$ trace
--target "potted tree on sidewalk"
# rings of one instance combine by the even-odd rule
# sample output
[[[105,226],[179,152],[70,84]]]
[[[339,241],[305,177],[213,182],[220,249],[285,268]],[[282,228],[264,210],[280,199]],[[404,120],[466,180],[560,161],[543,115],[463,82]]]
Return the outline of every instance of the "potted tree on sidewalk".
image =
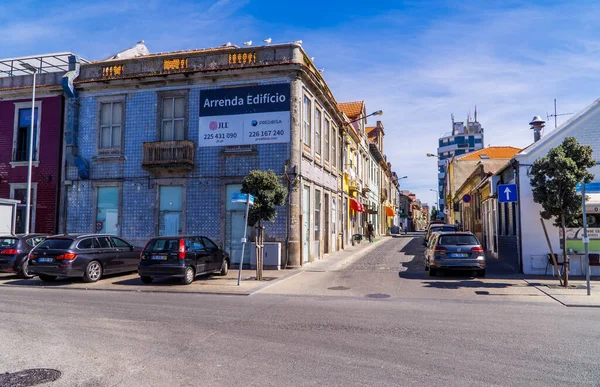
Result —
[[[566,288],[568,285],[569,261],[566,244],[566,228],[582,221],[582,196],[576,192],[577,183],[590,183],[595,176],[586,169],[593,167],[596,163],[592,156],[593,151],[591,146],[582,145],[573,137],[567,137],[559,147],[550,149],[547,155],[536,160],[531,169],[531,177],[530,182],[532,189],[534,201],[542,206],[541,218],[548,220],[554,217],[554,227],[560,227],[562,233],[563,273],[560,281]],[[549,257],[557,268],[553,251]],[[549,241],[550,250],[552,248]]]
[[[277,214],[276,206],[283,205],[287,196],[287,190],[280,182],[278,176],[272,171],[253,170],[243,179],[241,193],[252,194],[255,198],[254,205],[250,207],[247,222],[247,226],[254,227],[256,231],[255,238],[257,280],[262,280],[264,245],[264,221],[274,221]]]

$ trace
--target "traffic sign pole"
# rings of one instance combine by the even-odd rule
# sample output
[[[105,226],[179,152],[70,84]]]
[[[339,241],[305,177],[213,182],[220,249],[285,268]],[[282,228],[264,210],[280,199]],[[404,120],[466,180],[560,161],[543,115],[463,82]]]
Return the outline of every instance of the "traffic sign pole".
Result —
[[[247,223],[248,221],[249,207],[254,204],[254,196],[250,194],[234,193],[232,196],[231,201],[235,203],[246,203],[246,211],[244,221],[244,236],[242,239],[242,249],[241,254],[238,271],[238,278],[237,285],[239,286],[241,282],[241,279],[244,255],[247,238],[247,231],[248,227]]]
[[[246,242],[247,233],[248,225],[247,227],[249,209],[250,205],[250,196],[248,193],[246,203],[246,212],[244,220],[244,236],[242,240],[242,249],[239,266],[238,274],[238,278],[237,285],[240,286],[241,280],[242,271],[244,255]]]

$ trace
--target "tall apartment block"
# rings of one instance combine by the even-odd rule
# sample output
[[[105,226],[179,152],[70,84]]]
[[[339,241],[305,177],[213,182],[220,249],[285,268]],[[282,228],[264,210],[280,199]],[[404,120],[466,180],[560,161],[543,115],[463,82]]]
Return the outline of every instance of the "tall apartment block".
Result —
[[[484,148],[484,129],[478,121],[477,110],[475,107],[474,120],[467,118],[467,123],[454,121],[454,116],[452,116],[452,131],[444,134],[440,137],[437,151],[438,157],[438,192],[439,198],[440,214],[444,214],[445,207],[444,198],[444,189],[448,162],[452,159],[452,157],[472,152]]]

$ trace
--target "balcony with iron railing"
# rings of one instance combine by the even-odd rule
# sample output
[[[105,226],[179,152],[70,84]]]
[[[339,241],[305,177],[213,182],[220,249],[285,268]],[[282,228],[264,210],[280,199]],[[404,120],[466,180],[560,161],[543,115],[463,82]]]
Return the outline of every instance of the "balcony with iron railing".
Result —
[[[177,140],[173,141],[143,142],[143,153],[142,168],[152,171],[190,171],[194,169],[194,160],[195,142],[188,140]]]

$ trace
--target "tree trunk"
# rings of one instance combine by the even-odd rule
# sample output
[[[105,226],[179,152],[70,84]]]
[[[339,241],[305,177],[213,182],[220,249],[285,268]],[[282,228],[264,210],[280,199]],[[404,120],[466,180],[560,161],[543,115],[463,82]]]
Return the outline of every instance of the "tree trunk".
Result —
[[[559,267],[557,263],[557,258],[554,253],[552,247],[545,224],[543,218],[540,218],[540,219],[542,226],[547,242],[549,248],[551,253],[550,258],[555,269],[558,274],[559,282],[562,287],[563,283],[562,277],[560,273]]]
[[[259,219],[258,227],[256,229],[256,280],[260,282],[263,278],[263,265],[264,243],[264,227],[261,226],[261,223]]]
[[[566,240],[567,242],[566,231],[565,219],[564,212],[561,216],[562,239],[563,247],[563,260],[564,280],[564,284],[565,288],[568,287],[568,280],[570,265],[569,258],[567,254],[567,251]]]

